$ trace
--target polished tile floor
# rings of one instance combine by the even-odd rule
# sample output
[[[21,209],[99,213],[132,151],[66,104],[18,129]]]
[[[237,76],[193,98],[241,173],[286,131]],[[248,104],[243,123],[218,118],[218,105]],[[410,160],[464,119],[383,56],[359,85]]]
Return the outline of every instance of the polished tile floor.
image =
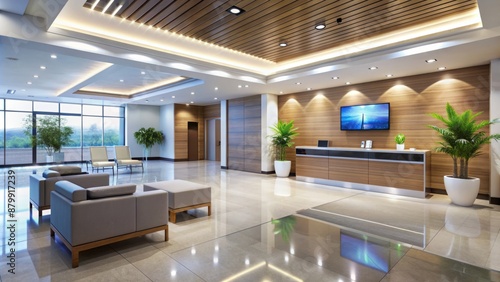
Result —
[[[0,204],[2,217],[0,272],[0,281],[282,281],[500,281],[500,206],[490,205],[485,200],[476,200],[474,207],[467,208],[451,205],[448,198],[442,195],[431,195],[425,199],[392,196],[376,193],[338,188],[296,181],[292,177],[283,179],[270,175],[263,175],[230,170],[220,170],[220,163],[207,161],[191,162],[170,162],[149,160],[143,173],[138,169],[132,172],[121,170],[119,175],[110,176],[111,184],[136,183],[141,190],[143,183],[174,179],[182,179],[207,184],[212,187],[212,216],[207,217],[205,207],[180,215],[177,224],[169,224],[170,241],[164,243],[162,233],[156,233],[80,253],[80,267],[72,269],[70,254],[58,240],[54,241],[49,235],[50,211],[45,211],[41,219],[29,212],[28,174],[41,173],[46,167],[17,167],[9,169],[16,180],[15,232],[11,232],[8,205],[8,187],[9,168],[0,169],[3,187]]]

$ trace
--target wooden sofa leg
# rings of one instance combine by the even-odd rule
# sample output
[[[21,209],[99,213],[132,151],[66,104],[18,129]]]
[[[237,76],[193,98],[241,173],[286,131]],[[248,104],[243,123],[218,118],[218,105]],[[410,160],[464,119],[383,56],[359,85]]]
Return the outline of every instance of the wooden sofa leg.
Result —
[[[79,266],[79,252],[73,249],[72,251],[71,249],[72,257],[72,268],[75,268]]]
[[[163,241],[168,241],[169,240],[168,227],[167,225],[167,227],[164,231],[164,236],[165,240]]]
[[[169,217],[170,222],[175,223],[176,223],[176,213],[172,211],[169,211],[169,215],[170,219]]]
[[[212,203],[208,204],[207,209],[208,207],[208,216],[211,216],[211,204]]]

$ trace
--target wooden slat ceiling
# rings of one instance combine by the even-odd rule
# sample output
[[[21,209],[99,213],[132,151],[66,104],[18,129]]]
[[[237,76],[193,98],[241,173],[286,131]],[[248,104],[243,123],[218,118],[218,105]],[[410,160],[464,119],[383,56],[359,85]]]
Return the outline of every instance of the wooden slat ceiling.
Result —
[[[346,44],[354,44],[359,41],[418,24],[424,23],[455,14],[477,9],[476,0],[405,1],[401,0],[366,0],[362,1],[342,0],[311,0],[307,1],[277,0],[186,0],[128,0],[115,16],[169,31],[275,62],[280,62]],[[246,11],[240,15],[233,15],[225,10],[234,5]],[[327,27],[323,30],[314,29],[315,23],[325,21]],[[95,11],[101,11],[109,0],[101,0],[96,7]],[[116,4],[123,2],[116,0],[106,13],[112,13]],[[96,0],[88,0],[83,7],[89,8]],[[282,41],[287,41],[288,47],[282,47],[278,45]],[[337,18],[342,18],[342,24],[337,24]]]

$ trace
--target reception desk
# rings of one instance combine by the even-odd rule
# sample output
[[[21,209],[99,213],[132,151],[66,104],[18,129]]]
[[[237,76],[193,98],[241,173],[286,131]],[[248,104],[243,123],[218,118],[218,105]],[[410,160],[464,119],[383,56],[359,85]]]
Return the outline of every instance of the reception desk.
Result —
[[[413,151],[407,150],[401,151],[385,149],[374,149],[327,147],[299,146],[296,149],[296,179],[302,181],[331,185],[349,188],[424,198],[426,194],[426,187],[430,187],[430,150],[417,150]]]

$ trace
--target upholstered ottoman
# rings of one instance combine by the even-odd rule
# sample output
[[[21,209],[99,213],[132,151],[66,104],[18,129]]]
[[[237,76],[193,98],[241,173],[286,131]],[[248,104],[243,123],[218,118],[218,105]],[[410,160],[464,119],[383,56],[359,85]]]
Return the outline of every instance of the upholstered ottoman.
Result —
[[[208,210],[208,216],[211,216],[211,187],[209,186],[182,180],[169,180],[167,181],[163,181],[151,183],[145,183],[143,186],[145,191],[155,190],[155,189],[167,191],[168,192],[169,210],[169,220],[174,223],[176,222],[176,213],[207,206]]]

